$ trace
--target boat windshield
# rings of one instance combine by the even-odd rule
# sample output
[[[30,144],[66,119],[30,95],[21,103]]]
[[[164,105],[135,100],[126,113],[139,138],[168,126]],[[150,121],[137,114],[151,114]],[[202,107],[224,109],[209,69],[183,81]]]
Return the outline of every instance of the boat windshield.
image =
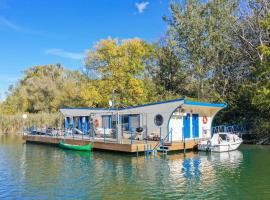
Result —
[[[227,136],[226,134],[219,134],[219,136],[222,140],[226,140]]]

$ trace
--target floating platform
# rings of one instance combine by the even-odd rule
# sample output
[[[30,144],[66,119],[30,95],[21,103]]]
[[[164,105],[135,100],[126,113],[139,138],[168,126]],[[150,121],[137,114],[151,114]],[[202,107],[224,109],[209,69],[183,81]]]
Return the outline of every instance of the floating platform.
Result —
[[[104,150],[116,152],[121,152],[132,153],[150,151],[158,147],[160,141],[148,141],[142,140],[144,141],[133,140],[132,143],[128,140],[122,140],[117,143],[114,141],[100,139],[84,138],[74,137],[76,138],[68,137],[57,137],[42,135],[24,135],[23,138],[26,142],[45,144],[52,145],[58,145],[60,141],[64,141],[66,143],[74,145],[82,145],[91,144],[93,150]],[[164,143],[164,146],[167,152],[170,151],[175,151],[190,150],[196,148],[199,140],[191,140],[183,141],[179,141],[171,143]]]

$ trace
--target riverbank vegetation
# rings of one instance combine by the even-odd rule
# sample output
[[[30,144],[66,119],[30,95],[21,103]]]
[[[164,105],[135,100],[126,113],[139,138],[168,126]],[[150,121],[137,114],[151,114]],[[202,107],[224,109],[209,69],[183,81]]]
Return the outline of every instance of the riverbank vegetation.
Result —
[[[170,8],[171,14],[163,19],[168,24],[168,29],[157,43],[148,43],[137,38],[122,40],[109,38],[100,41],[88,51],[85,57],[85,67],[80,71],[67,70],[59,64],[33,67],[26,70],[16,85],[10,87],[6,100],[1,103],[1,112],[6,115],[15,115],[19,113],[56,113],[60,107],[70,106],[75,107],[107,107],[110,99],[112,90],[115,90],[116,106],[121,107],[186,96],[200,101],[227,102],[229,107],[221,112],[216,119],[216,124],[244,124],[252,132],[263,136],[269,133],[270,127],[270,31],[270,2],[265,0],[255,0],[246,2],[234,0],[215,1],[211,0],[206,1],[190,0],[185,4],[171,3]]]

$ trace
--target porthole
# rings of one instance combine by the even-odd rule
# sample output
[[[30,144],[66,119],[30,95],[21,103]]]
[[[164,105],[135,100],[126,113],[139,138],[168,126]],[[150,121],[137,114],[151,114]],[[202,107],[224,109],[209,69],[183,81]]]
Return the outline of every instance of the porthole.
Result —
[[[162,125],[164,120],[163,121],[163,116],[159,114],[155,116],[154,121],[154,122],[156,126],[161,126]]]

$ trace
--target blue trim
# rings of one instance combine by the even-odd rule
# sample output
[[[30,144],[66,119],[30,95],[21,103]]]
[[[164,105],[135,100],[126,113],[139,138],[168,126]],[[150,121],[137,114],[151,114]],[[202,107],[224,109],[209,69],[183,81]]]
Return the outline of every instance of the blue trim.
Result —
[[[184,100],[184,105],[189,105],[202,106],[215,107],[219,107],[223,108],[227,107],[227,103],[213,103],[201,102],[197,102],[186,100]]]
[[[113,116],[109,115],[109,127],[111,130],[112,126],[112,117]]]
[[[85,131],[88,135],[89,131],[89,117],[87,117],[89,116],[85,117]]]
[[[180,105],[171,112],[173,113],[171,113],[167,123],[167,134],[168,134],[170,130],[168,129],[170,129],[169,125],[172,117],[174,113],[177,109],[182,107],[184,105],[182,104]],[[183,131],[182,130],[182,132],[183,132]],[[182,134],[183,136],[183,133]]]

